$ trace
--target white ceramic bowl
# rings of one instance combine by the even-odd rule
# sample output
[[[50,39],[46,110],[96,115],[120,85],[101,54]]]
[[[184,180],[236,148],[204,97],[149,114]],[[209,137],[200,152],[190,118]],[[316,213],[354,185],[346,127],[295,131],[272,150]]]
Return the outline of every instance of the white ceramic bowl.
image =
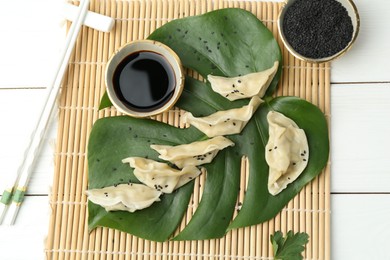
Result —
[[[358,35],[360,27],[360,19],[358,11],[355,4],[352,0],[335,0],[342,4],[346,9],[352,21],[353,29],[352,39],[351,40],[346,47],[337,53],[331,56],[317,59],[306,57],[299,53],[295,50],[293,48],[286,39],[286,38],[283,32],[283,22],[286,11],[296,0],[288,0],[282,8],[279,14],[278,21],[278,31],[282,41],[285,46],[292,55],[302,60],[314,63],[318,63],[327,62],[333,60],[337,58],[349,50],[355,41]]]
[[[162,43],[156,41],[146,40],[139,40],[128,43],[116,50],[110,58],[106,66],[105,77],[105,81],[107,89],[107,93],[109,98],[118,111],[130,116],[137,117],[148,117],[159,114],[172,108],[180,96],[184,87],[184,71],[180,59],[174,51]],[[134,53],[141,52],[144,51],[154,52],[163,56],[171,66],[174,73],[175,83],[173,94],[162,106],[150,111],[140,111],[134,110],[125,105],[118,97],[114,89],[114,85],[113,81],[114,73],[117,67],[125,58]]]

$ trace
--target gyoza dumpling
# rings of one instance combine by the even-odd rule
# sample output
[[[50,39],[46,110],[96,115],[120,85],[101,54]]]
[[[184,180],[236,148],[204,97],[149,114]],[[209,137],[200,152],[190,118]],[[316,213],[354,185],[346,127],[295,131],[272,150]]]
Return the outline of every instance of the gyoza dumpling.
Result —
[[[160,154],[159,158],[170,162],[181,168],[192,165],[192,166],[196,166],[211,162],[213,158],[217,155],[218,151],[219,151],[229,146],[233,146],[235,144],[227,138],[220,136],[219,136],[203,141],[199,141],[188,144],[179,145],[175,146],[163,145],[151,145],[150,147],[155,150]]]
[[[233,77],[230,78],[218,76],[208,75],[207,78],[210,83],[213,90],[231,101],[255,96],[263,97],[268,87],[275,75],[278,69],[279,63],[277,60],[272,67],[264,71],[247,74],[243,76]]]
[[[267,118],[269,125],[269,139],[266,148],[266,160],[269,166],[268,190],[272,195],[276,195],[286,188],[288,184],[296,180],[303,171],[307,165],[309,157],[309,149],[307,139],[304,131],[298,127],[296,123],[282,114],[274,111],[268,113]]]
[[[95,189],[87,190],[86,193],[90,201],[101,206],[105,208],[106,211],[115,211],[119,210],[132,212],[146,208],[153,204],[156,201],[160,201],[159,197],[163,193],[142,184],[134,184],[130,183],[128,184],[121,184],[114,186],[105,187],[101,189]]]
[[[190,112],[186,112],[182,117],[183,122],[187,123],[195,127],[204,133],[209,137],[234,134],[240,133],[252,116],[257,109],[259,105],[263,102],[258,96],[253,96],[248,105],[238,108],[223,111],[219,111],[215,113],[205,117],[194,117]]]
[[[123,163],[129,163],[132,168],[134,168],[134,174],[138,180],[148,186],[164,193],[171,193],[176,189],[182,186],[198,176],[201,172],[197,167],[193,166],[189,166],[185,167],[181,170],[178,170],[171,167],[168,164],[159,162],[152,160],[139,157],[129,157],[122,160]]]

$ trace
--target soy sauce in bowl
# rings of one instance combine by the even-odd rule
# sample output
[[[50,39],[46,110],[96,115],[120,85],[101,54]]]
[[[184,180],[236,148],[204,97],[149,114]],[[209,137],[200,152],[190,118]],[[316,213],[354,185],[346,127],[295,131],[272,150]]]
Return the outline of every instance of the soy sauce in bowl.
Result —
[[[158,53],[147,51],[132,53],[121,61],[114,72],[113,81],[114,90],[119,100],[130,109],[141,112],[149,112],[161,107],[172,97],[175,89],[175,75],[172,67],[164,57]]]
[[[160,42],[148,40],[138,40],[126,44],[117,50],[110,58],[106,66],[105,79],[108,97],[117,110],[127,115],[135,117],[147,117],[159,114],[170,109],[174,105],[181,95],[184,85],[184,72],[179,58],[175,52],[167,46]]]

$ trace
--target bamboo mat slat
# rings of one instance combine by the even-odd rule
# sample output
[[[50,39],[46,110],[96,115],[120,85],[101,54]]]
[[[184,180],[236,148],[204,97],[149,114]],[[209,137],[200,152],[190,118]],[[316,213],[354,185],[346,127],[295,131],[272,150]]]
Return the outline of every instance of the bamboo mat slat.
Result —
[[[285,233],[289,230],[309,233],[310,239],[304,254],[304,259],[330,259],[330,166],[328,165],[319,176],[305,187],[274,219],[259,225],[231,231],[220,239],[200,241],[165,242],[161,243],[146,241],[116,230],[105,228],[98,228],[88,234],[87,219],[87,199],[83,192],[87,189],[87,165],[86,148],[89,134],[94,123],[99,118],[118,115],[114,108],[98,110],[100,99],[105,90],[104,81],[104,68],[109,57],[114,50],[129,41],[145,38],[157,28],[174,19],[195,15],[226,7],[237,7],[252,11],[271,30],[281,46],[284,60],[283,71],[276,96],[294,95],[306,99],[319,107],[330,121],[330,64],[312,64],[301,61],[290,55],[278,37],[276,20],[282,3],[261,2],[257,1],[205,0],[92,0],[89,9],[95,12],[114,17],[116,22],[112,33],[104,33],[85,27],[81,31],[63,83],[59,105],[60,110],[55,161],[55,172],[50,196],[51,214],[45,251],[48,259],[192,259],[272,259],[272,246],[269,240],[269,235],[279,230]],[[177,231],[182,230],[189,221],[202,195],[202,190],[206,175],[202,174],[195,182],[195,188],[187,212]],[[184,127],[178,116],[184,111],[175,109],[154,118],[176,126]],[[242,201],[247,178],[247,162],[243,158],[242,165],[243,177],[238,201]]]

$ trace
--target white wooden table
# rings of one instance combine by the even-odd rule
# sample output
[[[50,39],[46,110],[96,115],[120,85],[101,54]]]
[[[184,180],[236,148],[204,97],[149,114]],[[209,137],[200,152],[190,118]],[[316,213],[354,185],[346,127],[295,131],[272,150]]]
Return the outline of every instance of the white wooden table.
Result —
[[[390,225],[390,49],[390,0],[355,0],[361,16],[361,30],[357,41],[352,49],[344,56],[332,63],[331,78],[332,85],[331,94],[331,178],[332,204],[331,241],[332,259],[338,260],[353,259],[390,259],[389,241]],[[25,148],[38,116],[45,92],[54,71],[56,62],[65,38],[64,29],[61,25],[60,0],[14,0],[0,2],[0,101],[0,191],[8,177],[15,173],[23,155]],[[25,201],[14,226],[0,226],[0,259],[44,259],[44,241],[48,230],[49,210],[48,196],[53,174],[53,150],[56,134],[56,121],[54,120],[31,180]]]

